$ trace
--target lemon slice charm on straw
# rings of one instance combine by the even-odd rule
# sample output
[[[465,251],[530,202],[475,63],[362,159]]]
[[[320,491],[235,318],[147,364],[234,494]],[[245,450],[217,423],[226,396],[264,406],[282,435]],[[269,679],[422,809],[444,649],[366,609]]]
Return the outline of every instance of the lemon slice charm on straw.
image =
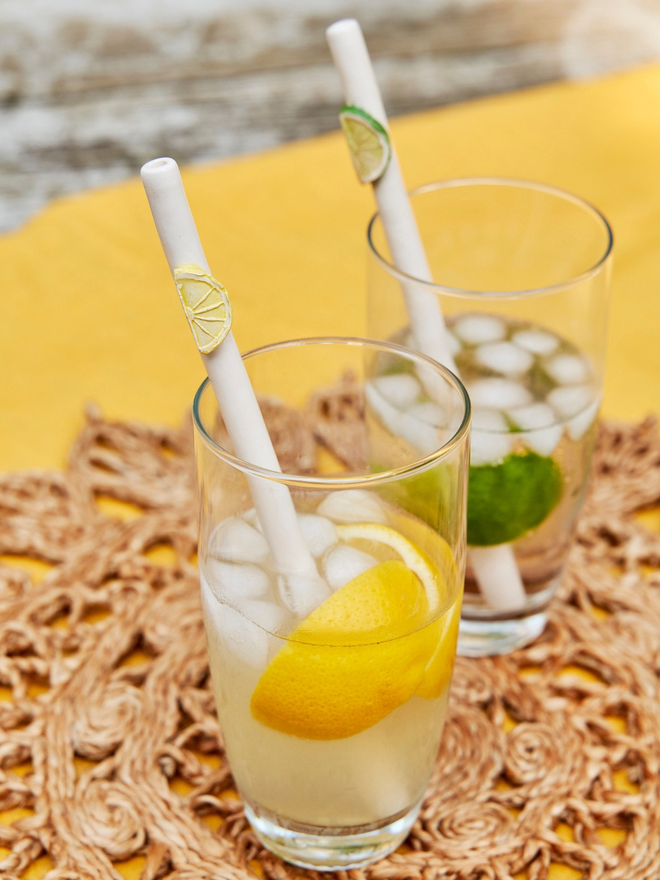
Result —
[[[204,354],[208,354],[217,348],[227,335],[231,327],[232,313],[230,301],[226,290],[215,278],[198,266],[194,265],[186,265],[177,268],[174,272],[174,278],[181,301],[199,351]]]
[[[361,109],[352,105],[345,105],[340,110],[339,119],[346,136],[352,160],[360,181],[365,184],[377,181],[385,171],[391,158],[391,150],[389,138],[386,130],[377,120]]]

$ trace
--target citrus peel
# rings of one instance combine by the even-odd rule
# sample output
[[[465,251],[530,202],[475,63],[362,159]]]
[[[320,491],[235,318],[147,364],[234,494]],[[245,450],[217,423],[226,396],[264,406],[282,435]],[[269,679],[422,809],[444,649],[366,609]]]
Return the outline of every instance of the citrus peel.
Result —
[[[418,551],[414,544],[394,529],[380,524],[372,523],[337,525],[337,532],[341,540],[349,542],[359,540],[383,544],[395,551],[401,558],[405,564],[419,579],[425,591],[430,612],[434,612],[437,608],[439,603],[438,588],[434,574],[429,564]]]
[[[438,608],[438,575],[412,543],[391,528],[374,524],[340,526],[343,540],[377,540],[395,550],[402,559],[388,559],[363,572],[335,592],[297,627],[263,672],[251,697],[251,713],[256,720],[283,733],[309,739],[330,740],[350,737],[373,726],[416,694],[429,699],[439,696],[449,682],[453,665],[460,598],[439,618],[433,621],[427,590],[435,589],[434,608]]]

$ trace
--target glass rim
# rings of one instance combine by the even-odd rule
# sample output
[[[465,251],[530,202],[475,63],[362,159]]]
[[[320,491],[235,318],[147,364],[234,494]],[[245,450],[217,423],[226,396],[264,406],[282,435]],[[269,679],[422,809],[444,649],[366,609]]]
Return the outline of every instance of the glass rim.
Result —
[[[408,195],[412,197],[436,191],[467,186],[504,186],[526,190],[532,190],[560,198],[581,208],[602,226],[606,234],[606,244],[604,252],[592,266],[567,280],[544,286],[518,290],[482,291],[453,287],[421,279],[402,271],[383,257],[374,243],[373,236],[374,227],[380,216],[380,210],[374,213],[367,226],[367,237],[368,247],[380,265],[391,275],[404,282],[413,282],[430,290],[460,298],[490,297],[504,299],[538,296],[561,291],[583,282],[596,275],[603,267],[612,253],[614,238],[612,228],[603,213],[588,201],[568,191],[540,182],[522,179],[486,176],[457,178],[433,182],[419,186],[409,191]]]
[[[204,378],[195,395],[192,408],[193,423],[198,436],[209,450],[226,463],[249,476],[255,476],[289,486],[311,489],[328,489],[369,487],[375,484],[392,482],[424,471],[449,456],[462,442],[469,429],[471,418],[471,404],[467,391],[459,378],[447,368],[423,354],[415,352],[397,344],[363,337],[318,336],[287,340],[269,344],[252,349],[241,355],[244,361],[262,354],[308,345],[325,345],[340,344],[357,347],[367,347],[401,355],[440,374],[458,394],[463,403],[464,411],[460,424],[449,439],[432,453],[403,466],[376,473],[347,476],[341,473],[327,476],[319,476],[288,474],[264,468],[246,461],[224,449],[208,433],[200,413],[201,398],[210,386],[210,378]]]

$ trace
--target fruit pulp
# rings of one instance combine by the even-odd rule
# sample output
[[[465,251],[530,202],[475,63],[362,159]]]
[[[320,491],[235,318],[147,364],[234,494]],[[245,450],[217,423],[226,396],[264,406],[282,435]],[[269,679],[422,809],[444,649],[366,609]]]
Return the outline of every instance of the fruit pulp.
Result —
[[[448,545],[425,525],[369,492],[365,511],[380,510],[378,521],[346,526],[322,515],[323,503],[301,514],[306,536],[329,596],[313,613],[300,618],[265,549],[242,525],[258,526],[253,510],[216,529],[200,562],[202,598],[214,690],[228,756],[238,788],[252,812],[274,818],[283,827],[315,828],[324,834],[365,827],[376,828],[413,811],[422,798],[435,759],[444,722],[460,612],[460,583]],[[287,704],[286,687],[300,698]],[[434,608],[428,598],[431,589],[438,590]],[[419,573],[413,574],[402,560],[402,554]],[[410,620],[400,619],[409,602]],[[255,711],[255,701],[271,713]],[[373,608],[364,606],[373,597]]]

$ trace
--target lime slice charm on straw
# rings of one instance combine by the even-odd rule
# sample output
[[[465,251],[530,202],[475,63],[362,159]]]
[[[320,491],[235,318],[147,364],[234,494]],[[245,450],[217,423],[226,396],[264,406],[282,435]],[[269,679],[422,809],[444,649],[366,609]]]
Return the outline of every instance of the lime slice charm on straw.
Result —
[[[201,353],[208,354],[217,348],[230,331],[232,320],[232,311],[227,291],[215,278],[198,266],[194,265],[185,265],[174,270],[174,277],[177,289],[197,346]]]
[[[383,175],[389,163],[391,156],[391,148],[388,134],[384,127],[364,110],[352,105],[344,105],[339,111],[339,119],[346,136],[352,160],[359,179],[363,184],[375,182]]]

